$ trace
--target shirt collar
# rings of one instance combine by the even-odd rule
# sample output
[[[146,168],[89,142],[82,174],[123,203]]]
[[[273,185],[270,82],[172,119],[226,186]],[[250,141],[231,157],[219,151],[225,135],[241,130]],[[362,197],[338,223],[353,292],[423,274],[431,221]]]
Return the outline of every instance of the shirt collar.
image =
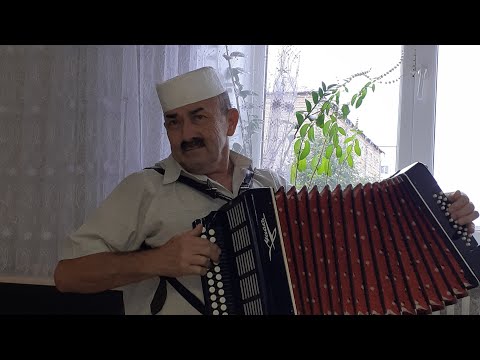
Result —
[[[196,175],[192,174],[187,171],[174,159],[171,153],[167,158],[156,164],[156,166],[160,165],[165,169],[165,173],[163,179],[163,184],[169,184],[174,182],[178,180],[180,174],[205,182],[207,181],[208,177],[204,175]],[[235,169],[239,168],[242,173],[242,170],[250,167],[252,163],[250,159],[230,149],[230,159],[234,165]]]

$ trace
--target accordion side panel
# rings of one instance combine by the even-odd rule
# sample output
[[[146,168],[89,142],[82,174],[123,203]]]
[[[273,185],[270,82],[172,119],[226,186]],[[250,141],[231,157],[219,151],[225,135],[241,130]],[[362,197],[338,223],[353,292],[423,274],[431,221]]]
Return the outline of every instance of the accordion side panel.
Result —
[[[317,269],[314,257],[314,248],[310,234],[310,223],[307,210],[308,206],[308,194],[307,189],[305,185],[297,195],[298,205],[298,220],[303,246],[303,252],[306,266],[308,283],[312,313],[312,315],[321,315],[320,302],[316,279]]]
[[[411,212],[407,203],[410,199],[405,199],[404,194],[394,180],[386,180],[386,184],[389,188],[391,197],[395,207],[399,209],[399,219],[403,219],[402,224],[402,229],[405,234],[406,241],[416,265],[419,270],[422,281],[423,288],[432,311],[438,311],[445,307],[444,299],[448,296],[449,291],[439,272],[434,260],[425,243],[423,234],[417,226],[415,220],[420,221],[419,216],[413,217]],[[450,292],[450,302],[452,296]]]
[[[410,206],[425,236],[425,245],[432,253],[436,261],[436,267],[433,271],[443,274],[445,280],[448,285],[449,289],[446,293],[445,291],[441,294],[443,300],[448,304],[455,301],[452,297],[452,293],[458,297],[462,297],[467,295],[466,289],[469,284],[468,280],[464,277],[464,273],[457,261],[450,252],[438,230],[436,225],[431,223],[424,214],[424,211],[420,205]],[[408,196],[408,192],[406,189],[406,184],[400,180],[398,180],[404,195]]]
[[[345,222],[343,217],[342,204],[342,192],[341,187],[337,185],[331,195],[332,197],[332,205],[333,219],[334,223],[333,228],[337,257],[339,279],[343,313],[345,315],[350,315],[354,314],[353,300],[350,279],[350,273],[347,247],[346,246],[346,241],[344,228]]]
[[[349,263],[351,271],[351,280],[354,304],[355,312],[356,315],[368,315],[368,308],[364,290],[364,280],[360,263],[360,256],[357,243],[357,236],[354,224],[353,203],[352,186],[348,185],[343,191],[342,195],[344,207],[343,208],[344,214],[346,243],[347,243]]]
[[[308,281],[306,274],[307,272],[303,251],[303,246],[298,222],[297,199],[297,193],[295,187],[292,187],[287,193],[287,205],[289,217],[289,227],[291,230],[291,236],[296,262],[296,271],[298,275],[300,283],[301,293],[303,297],[301,300],[305,315],[311,315],[312,311],[311,308]]]
[[[428,238],[431,237],[429,231],[425,231],[428,227],[423,216],[413,209],[410,198],[408,198],[398,179],[391,180],[398,184],[396,193],[407,219],[407,223],[411,229],[413,237],[412,245],[417,249],[419,261],[424,262],[432,282],[432,288],[429,289],[429,283],[425,284],[427,289],[431,291],[435,290],[438,298],[436,300],[433,294],[429,294],[429,302],[432,307],[432,311],[436,311],[444,309],[446,305],[453,304],[455,300],[449,286],[444,279],[444,275],[440,272],[440,268],[434,255],[427,243]]]
[[[391,200],[389,191],[386,186],[386,182],[384,181],[380,183],[381,191],[387,216],[391,227],[394,246],[396,247],[398,255],[403,267],[414,306],[416,311],[422,314],[432,312],[425,297],[423,288],[421,282],[418,268],[406,246],[406,240],[401,230],[402,224],[398,214],[398,209],[394,208]]]
[[[332,307],[331,311],[333,315],[338,315],[342,313],[341,304],[341,297],[339,291],[337,272],[336,264],[337,260],[335,253],[335,249],[334,242],[337,240],[333,238],[332,228],[331,225],[333,221],[331,212],[330,197],[331,192],[329,187],[327,184],[319,195],[319,206],[320,208],[324,239],[324,246],[325,262],[327,270],[328,288],[330,295],[330,299]]]
[[[298,273],[296,272],[297,267],[296,260],[293,248],[294,245],[291,238],[291,230],[289,226],[287,205],[285,192],[283,187],[276,192],[275,196],[282,235],[286,257],[287,257],[288,271],[292,287],[296,311],[298,315],[302,315],[305,313],[303,307],[301,289]]]
[[[377,277],[376,262],[373,258],[370,243],[370,238],[367,227],[366,220],[366,215],[364,210],[363,193],[363,188],[361,184],[359,184],[353,189],[354,209],[354,216],[357,233],[357,240],[359,244],[360,255],[362,260],[363,269],[365,274],[365,292],[367,296],[367,303],[369,307],[369,313],[373,315],[379,315],[384,313],[381,299],[380,286]]]
[[[317,186],[314,186],[309,193],[309,202],[310,224],[314,249],[314,256],[317,268],[317,288],[319,292],[321,311],[323,315],[331,314],[330,293],[328,289],[327,272],[324,250],[323,235],[323,231],[321,222],[318,197],[319,199],[319,194]]]
[[[397,251],[394,247],[393,238],[390,232],[389,221],[386,216],[386,212],[381,197],[380,187],[378,182],[372,184],[372,191],[374,202],[378,217],[377,220],[383,241],[386,252],[386,258],[391,270],[394,287],[399,302],[399,306],[402,314],[417,314],[412,303],[409,291],[410,291],[403,272],[403,266],[397,255]]]
[[[398,304],[398,299],[395,293],[391,271],[388,265],[386,257],[387,252],[382,243],[379,227],[375,215],[375,209],[373,201],[372,188],[371,184],[367,183],[363,188],[365,209],[367,222],[372,243],[372,252],[378,267],[378,278],[380,282],[381,292],[384,307],[385,315],[400,315],[401,313]]]

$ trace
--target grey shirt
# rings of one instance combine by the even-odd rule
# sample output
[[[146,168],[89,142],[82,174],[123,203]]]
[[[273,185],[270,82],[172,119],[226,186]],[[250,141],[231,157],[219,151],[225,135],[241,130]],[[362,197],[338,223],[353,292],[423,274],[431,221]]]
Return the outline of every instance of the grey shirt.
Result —
[[[195,189],[177,181],[181,174],[203,181],[207,180],[206,176],[189,174],[170,156],[156,164],[165,169],[165,176],[151,169],[143,170],[131,174],[122,181],[87,219],[83,225],[70,235],[73,246],[73,258],[101,252],[128,251],[137,250],[144,241],[150,246],[155,247],[163,244],[176,234],[191,229],[193,221],[206,216],[226,203],[225,200],[211,198]],[[121,287],[123,288],[126,314],[150,314],[150,304],[159,282],[158,277]],[[230,159],[234,165],[233,184],[233,193],[210,179],[219,191],[231,197],[238,195],[239,188],[251,163],[249,159],[230,150]],[[200,314],[168,283],[167,288],[168,294],[166,302],[160,314],[185,314],[189,315]],[[287,188],[288,184],[285,179],[267,170],[255,169],[252,187],[272,187],[275,191],[282,186]],[[200,276],[192,276],[179,277],[178,280],[200,299],[204,300]]]

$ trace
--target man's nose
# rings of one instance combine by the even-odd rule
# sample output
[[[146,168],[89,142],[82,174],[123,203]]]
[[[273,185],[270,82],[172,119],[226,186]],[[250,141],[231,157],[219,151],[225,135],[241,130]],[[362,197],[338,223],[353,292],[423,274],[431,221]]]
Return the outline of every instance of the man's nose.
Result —
[[[197,137],[195,128],[191,121],[188,119],[187,119],[182,122],[182,140],[185,141],[190,141],[195,137]]]

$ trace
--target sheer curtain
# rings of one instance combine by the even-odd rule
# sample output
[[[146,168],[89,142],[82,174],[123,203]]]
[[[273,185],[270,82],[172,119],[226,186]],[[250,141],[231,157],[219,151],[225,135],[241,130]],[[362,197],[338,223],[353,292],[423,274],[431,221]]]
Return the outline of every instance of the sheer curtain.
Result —
[[[0,46],[0,275],[33,279],[50,282],[59,257],[71,251],[66,236],[81,224],[87,216],[125,176],[152,164],[171,153],[162,123],[163,121],[154,83],[200,66],[209,65],[222,70],[226,69],[223,45],[109,46],[76,46]],[[256,46],[236,46],[247,55],[255,52]]]

